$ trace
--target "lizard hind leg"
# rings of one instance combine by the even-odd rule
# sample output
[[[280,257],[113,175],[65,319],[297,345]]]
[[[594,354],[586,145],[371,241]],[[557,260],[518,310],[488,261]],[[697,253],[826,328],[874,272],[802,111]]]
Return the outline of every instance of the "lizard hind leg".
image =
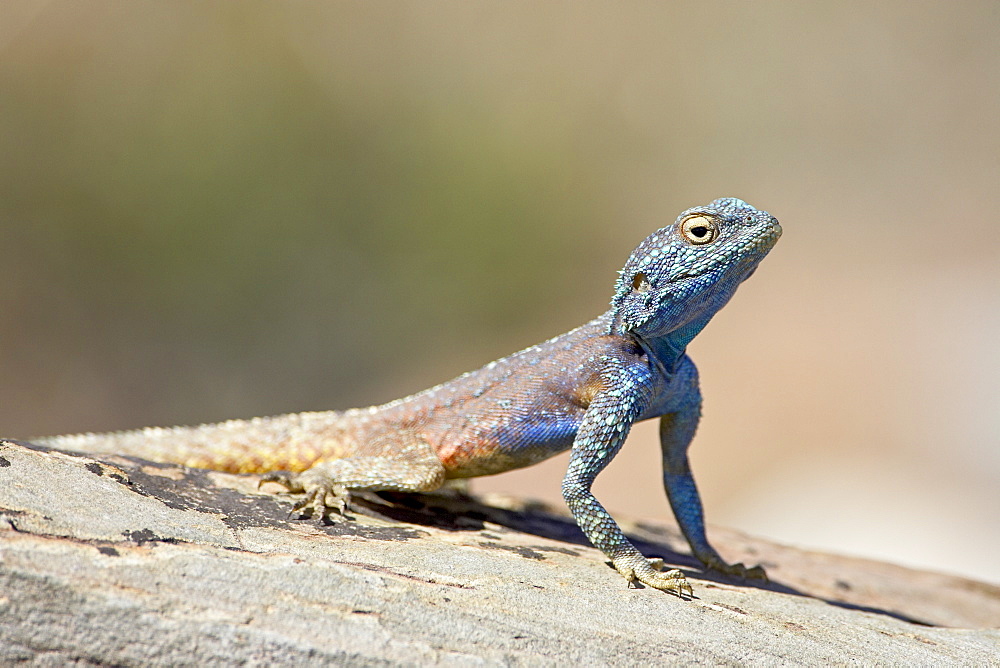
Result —
[[[320,461],[301,473],[277,471],[262,475],[261,482],[276,482],[291,492],[305,494],[293,507],[293,513],[310,507],[318,518],[325,517],[330,510],[335,509],[342,515],[349,508],[351,491],[378,491],[429,492],[438,489],[445,481],[445,470],[431,445],[420,435],[411,431],[399,431],[384,435],[360,446],[349,458]]]

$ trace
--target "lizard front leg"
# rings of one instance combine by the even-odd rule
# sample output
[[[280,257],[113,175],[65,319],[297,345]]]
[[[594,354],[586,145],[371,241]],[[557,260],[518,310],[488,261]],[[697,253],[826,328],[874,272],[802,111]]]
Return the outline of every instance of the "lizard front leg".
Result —
[[[643,363],[630,363],[616,357],[605,357],[600,380],[601,387],[594,396],[582,420],[573,444],[570,462],[562,486],[563,496],[574,518],[591,543],[611,559],[614,566],[630,583],[638,581],[654,588],[680,594],[692,594],[691,588],[680,570],[660,571],[661,561],[650,561],[625,537],[619,526],[591,492],[592,482],[620,450],[634,421],[640,414],[652,395],[652,378],[648,367]]]
[[[766,573],[761,566],[747,567],[740,563],[728,564],[709,543],[707,539],[701,500],[689,464],[687,449],[694,435],[700,416],[701,402],[696,383],[689,392],[685,408],[677,412],[663,415],[660,420],[660,436],[663,461],[663,477],[666,494],[679,525],[692,550],[693,555],[707,567],[734,576],[767,580]]]
[[[325,516],[329,509],[336,508],[342,515],[348,506],[351,491],[379,491],[428,492],[436,490],[445,482],[445,471],[432,446],[421,436],[415,432],[403,430],[385,435],[361,446],[349,457],[317,462],[305,471],[295,474],[284,471],[276,471],[262,475],[261,482],[275,482],[296,493],[304,493],[304,497],[295,504],[293,512],[311,507],[319,518]]]

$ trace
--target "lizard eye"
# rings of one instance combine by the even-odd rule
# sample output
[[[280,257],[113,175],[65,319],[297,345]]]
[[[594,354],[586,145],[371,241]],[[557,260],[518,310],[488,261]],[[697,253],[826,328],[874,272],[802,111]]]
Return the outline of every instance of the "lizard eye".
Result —
[[[650,284],[644,273],[640,272],[633,277],[632,283],[633,291],[640,293],[648,292],[651,288]]]
[[[719,235],[719,228],[716,221],[704,215],[697,215],[686,218],[682,221],[679,228],[680,234],[687,242],[693,245],[704,245],[715,241]]]

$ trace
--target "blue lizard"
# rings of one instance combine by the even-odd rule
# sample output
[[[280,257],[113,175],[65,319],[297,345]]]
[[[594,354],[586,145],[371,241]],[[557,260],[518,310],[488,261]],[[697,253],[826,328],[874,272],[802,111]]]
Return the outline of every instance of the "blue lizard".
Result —
[[[738,199],[726,198],[682,212],[675,223],[655,231],[634,250],[619,275],[610,310],[583,326],[433,388],[381,406],[343,411],[300,413],[190,427],[154,428],[108,434],[81,434],[34,440],[54,447],[91,452],[110,452],[240,473],[265,473],[261,482],[273,481],[304,495],[294,509],[311,508],[322,516],[332,507],[344,511],[351,490],[434,491],[448,479],[489,475],[531,465],[572,447],[562,492],[571,513],[591,543],[609,557],[617,570],[630,581],[681,594],[692,592],[680,570],[663,571],[661,560],[649,560],[636,549],[591,492],[592,482],[617,454],[635,422],[659,416],[664,486],[674,513],[693,553],[705,566],[735,576],[764,578],[763,568],[726,563],[707,540],[700,497],[686,455],[700,417],[701,398],[696,367],[684,350],[750,275],[781,236],[778,220]]]

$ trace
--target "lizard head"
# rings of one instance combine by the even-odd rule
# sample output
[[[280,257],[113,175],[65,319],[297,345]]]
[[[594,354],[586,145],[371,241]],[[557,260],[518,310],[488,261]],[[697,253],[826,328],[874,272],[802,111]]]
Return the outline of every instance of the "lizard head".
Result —
[[[613,318],[610,332],[621,335],[630,335],[642,342],[671,338],[671,348],[678,354],[717,311],[725,305],[742,282],[750,276],[781,235],[781,227],[773,216],[735,198],[722,198],[704,206],[692,208],[680,214],[675,223],[654,232],[633,251],[620,274],[612,302]]]

